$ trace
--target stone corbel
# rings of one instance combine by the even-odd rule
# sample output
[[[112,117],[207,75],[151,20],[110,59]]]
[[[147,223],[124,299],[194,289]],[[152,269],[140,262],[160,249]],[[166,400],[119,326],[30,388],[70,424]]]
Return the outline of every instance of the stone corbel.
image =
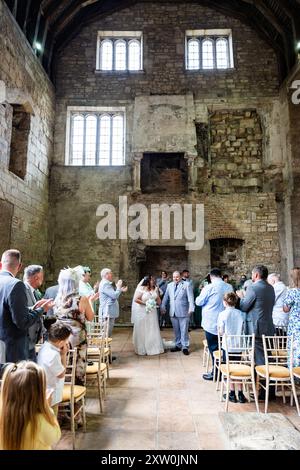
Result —
[[[143,153],[134,153],[132,158],[133,164],[133,191],[136,192],[141,192],[141,161],[143,157]]]

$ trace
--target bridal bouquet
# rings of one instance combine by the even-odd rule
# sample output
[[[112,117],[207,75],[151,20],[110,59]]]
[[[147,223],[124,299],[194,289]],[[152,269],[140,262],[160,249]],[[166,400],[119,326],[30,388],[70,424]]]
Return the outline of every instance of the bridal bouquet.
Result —
[[[145,309],[146,307],[146,313],[148,313],[152,311],[156,306],[156,301],[153,299],[151,298],[146,301]]]

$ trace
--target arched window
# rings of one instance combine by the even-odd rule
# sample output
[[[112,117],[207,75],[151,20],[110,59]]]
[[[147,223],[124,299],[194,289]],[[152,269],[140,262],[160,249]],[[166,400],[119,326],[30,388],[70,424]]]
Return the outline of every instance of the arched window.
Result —
[[[112,165],[124,165],[124,121],[123,116],[119,115],[115,115],[112,119]]]
[[[200,44],[198,39],[189,39],[187,45],[187,68],[192,70],[195,69],[199,69],[200,67]]]
[[[141,68],[141,46],[139,41],[135,40],[130,40],[128,44],[128,69],[131,70],[140,70]]]
[[[82,165],[83,157],[84,132],[84,116],[80,115],[74,115],[72,118],[72,125],[71,142],[71,146],[70,163],[74,165]]]
[[[113,66],[113,45],[111,40],[106,39],[101,42],[100,51],[100,69],[103,70],[112,70]]]
[[[126,42],[123,40],[117,40],[114,45],[115,53],[115,70],[126,70]]]
[[[99,154],[99,165],[109,165],[110,163],[110,158],[111,136],[111,117],[108,115],[102,115],[100,118],[100,131]]]
[[[86,123],[85,146],[85,165],[95,165],[96,163],[96,150],[97,128],[97,117],[94,115],[89,115],[87,116],[86,117]]]
[[[228,44],[228,40],[224,38],[218,38],[216,42],[216,60],[217,68],[220,69],[225,69],[229,67],[229,57]]]
[[[205,69],[213,69],[214,67],[214,63],[213,44],[213,40],[209,39],[204,39],[202,43],[202,68]]]

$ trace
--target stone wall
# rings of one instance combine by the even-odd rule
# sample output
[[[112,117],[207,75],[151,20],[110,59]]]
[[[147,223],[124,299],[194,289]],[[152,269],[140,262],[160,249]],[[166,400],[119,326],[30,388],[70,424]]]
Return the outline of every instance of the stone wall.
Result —
[[[0,0],[0,56],[1,60],[0,77],[2,94],[0,104],[0,212],[1,224],[0,251],[12,247],[22,250],[25,264],[36,262],[46,265],[48,254],[48,186],[49,164],[53,148],[53,129],[55,97],[53,87],[40,64],[2,0]],[[28,141],[18,144],[18,135],[13,137],[17,146],[11,145],[13,129],[14,109],[15,105],[19,105],[26,113],[26,125],[30,128],[19,136],[21,140],[23,135],[28,134]],[[20,148],[23,152],[17,157],[27,159],[24,179],[8,169]],[[16,158],[15,165],[11,165],[11,169],[18,169],[22,172]]]
[[[129,287],[128,295],[123,297],[121,322],[129,321],[131,296],[146,258],[147,247],[184,246],[187,240],[99,240],[95,234],[99,219],[96,214],[97,205],[108,202],[118,208],[118,196],[128,195],[128,204],[141,203],[149,207],[154,203],[205,204],[205,242],[202,250],[188,251],[188,267],[195,278],[204,277],[211,264],[210,240],[225,238],[243,240],[242,259],[233,266],[235,276],[251,271],[251,267],[258,262],[267,264],[272,270],[284,270],[279,252],[287,247],[279,195],[284,193],[282,172],[284,153],[278,131],[281,118],[276,58],[273,50],[259,38],[255,32],[235,19],[224,16],[209,8],[190,3],[161,4],[139,3],[104,18],[96,18],[73,38],[57,59],[55,80],[57,92],[54,162],[51,174],[51,269],[54,281],[61,266],[83,263],[91,266],[95,274],[108,265],[114,270],[116,277],[123,277]],[[121,106],[126,108],[126,166],[117,168],[65,168],[66,119],[68,106]],[[226,71],[186,72],[184,62],[184,39],[186,29],[232,28],[235,69]],[[98,30],[143,30],[144,56],[144,71],[137,73],[103,73],[95,71],[97,34]],[[188,162],[189,186],[187,194],[140,194],[140,163],[144,152],[174,152],[183,153]]]

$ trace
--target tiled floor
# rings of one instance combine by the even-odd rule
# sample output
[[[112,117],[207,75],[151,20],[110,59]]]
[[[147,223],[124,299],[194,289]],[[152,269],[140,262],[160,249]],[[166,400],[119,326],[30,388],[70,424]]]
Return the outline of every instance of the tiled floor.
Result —
[[[110,370],[110,378],[107,383],[108,387],[104,413],[99,415],[99,402],[94,388],[88,389],[87,409],[87,433],[77,432],[76,449],[84,449],[135,450],[139,449],[152,450],[175,450],[228,449],[229,445],[221,425],[218,413],[224,411],[224,404],[219,402],[219,393],[215,391],[215,384],[202,379],[203,330],[195,330],[191,332],[191,356],[185,356],[180,352],[173,353],[168,352],[159,356],[143,357],[135,355],[132,344],[132,329],[115,327],[113,335],[113,351],[117,358]],[[289,404],[283,405],[281,399],[270,404],[270,412],[280,412],[287,416],[300,431],[300,420],[295,411],[295,407],[291,408]],[[64,429],[62,437],[56,449],[71,449],[70,433]],[[230,411],[255,411],[254,403],[249,404],[230,404]],[[161,336],[167,340],[173,339],[172,329],[164,329]]]

